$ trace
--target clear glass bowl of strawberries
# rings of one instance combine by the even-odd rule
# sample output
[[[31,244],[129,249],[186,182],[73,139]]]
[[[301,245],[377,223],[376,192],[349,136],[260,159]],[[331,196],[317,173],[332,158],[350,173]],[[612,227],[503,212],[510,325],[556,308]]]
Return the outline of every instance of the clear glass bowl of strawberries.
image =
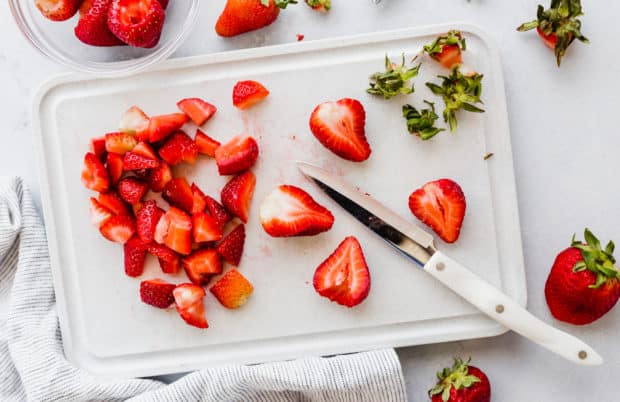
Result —
[[[191,31],[197,17],[200,0],[9,0],[10,8],[18,26],[30,42],[41,52],[52,59],[79,71],[107,75],[117,75],[134,73],[165,59],[177,49]]]

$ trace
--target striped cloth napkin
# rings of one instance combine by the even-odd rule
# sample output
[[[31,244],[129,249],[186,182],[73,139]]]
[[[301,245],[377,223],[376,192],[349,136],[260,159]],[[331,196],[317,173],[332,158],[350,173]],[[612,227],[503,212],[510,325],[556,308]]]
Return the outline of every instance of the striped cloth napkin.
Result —
[[[56,309],[45,231],[35,209],[29,192],[19,178],[0,178],[0,401],[89,401],[93,400],[178,401],[354,401],[406,401],[405,385],[398,357],[393,349],[383,350],[325,358],[309,358],[293,361],[250,366],[229,366],[194,372],[171,384],[149,379],[101,379],[71,365],[64,357]]]

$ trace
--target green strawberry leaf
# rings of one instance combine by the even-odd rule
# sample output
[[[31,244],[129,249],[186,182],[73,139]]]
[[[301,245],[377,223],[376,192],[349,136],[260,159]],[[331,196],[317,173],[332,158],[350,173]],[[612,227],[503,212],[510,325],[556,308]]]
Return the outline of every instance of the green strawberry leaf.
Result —
[[[370,76],[370,81],[367,93],[374,95],[383,96],[383,98],[388,99],[400,94],[410,94],[414,92],[414,85],[408,82],[418,75],[421,63],[411,67],[406,67],[405,57],[403,52],[402,57],[402,61],[400,65],[391,62],[387,55],[385,57],[385,71],[375,73]]]
[[[573,267],[573,272],[580,272],[587,269],[596,275],[596,282],[588,287],[592,288],[598,288],[608,281],[613,280],[620,280],[620,271],[614,265],[616,261],[613,256],[613,252],[615,247],[613,241],[609,241],[604,251],[602,250],[600,241],[596,237],[587,227],[584,232],[585,243],[576,240],[574,234],[571,242],[571,246],[579,250],[584,261],[578,261]]]

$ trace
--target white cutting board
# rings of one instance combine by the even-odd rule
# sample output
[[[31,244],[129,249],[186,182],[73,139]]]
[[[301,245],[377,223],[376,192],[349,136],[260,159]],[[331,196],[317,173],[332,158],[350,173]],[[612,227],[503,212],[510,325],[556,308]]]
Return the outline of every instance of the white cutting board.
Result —
[[[296,170],[294,160],[309,161],[339,174],[413,222],[418,222],[407,209],[408,194],[429,180],[448,177],[462,184],[469,205],[459,241],[451,246],[438,240],[436,245],[525,305],[526,294],[515,186],[501,66],[495,46],[475,27],[453,24],[239,51],[170,61],[155,70],[132,77],[99,79],[67,75],[50,81],[38,92],[34,111],[35,127],[40,127],[37,148],[41,169],[43,201],[65,353],[72,362],[98,375],[144,376],[184,371],[228,363],[249,363],[366,350],[388,346],[402,346],[497,335],[505,331],[410,263],[331,202]],[[171,278],[162,274],[155,259],[149,257],[144,275],[137,280],[123,275],[122,247],[104,240],[88,220],[88,197],[92,195],[80,182],[82,159],[91,137],[115,130],[121,113],[135,103],[151,115],[175,112],[177,99],[198,96],[218,105],[217,115],[205,125],[205,132],[223,142],[240,132],[254,136],[260,144],[260,157],[255,169],[257,183],[240,270],[256,287],[247,305],[235,312],[222,307],[208,291],[205,301],[209,329],[201,330],[185,325],[174,310],[162,311],[141,303],[138,292],[140,280],[159,276],[175,282],[187,281],[183,273]],[[423,99],[436,100],[439,112],[443,102],[433,96],[423,83],[448,72],[427,59],[416,82],[416,94],[387,101],[365,94],[369,74],[382,69],[385,52],[398,61],[403,50],[409,58],[436,35],[453,27],[464,31],[467,38],[466,64],[485,74],[483,94],[485,114],[461,113],[456,134],[443,133],[425,143],[407,133],[400,109],[403,102],[421,106]],[[276,186],[284,183],[302,186],[337,217],[331,231],[312,238],[272,239],[264,233],[258,221],[259,202]],[[308,117],[317,103],[345,97],[359,98],[367,112],[366,132],[373,151],[369,160],[360,164],[342,160],[321,146],[308,129]],[[348,235],[357,236],[363,247],[372,277],[371,293],[362,304],[349,310],[317,295],[311,285],[315,268]],[[232,107],[231,91],[236,80],[257,79],[272,92],[265,101],[245,113]],[[175,172],[197,182],[207,192],[217,197],[227,178],[219,177],[213,160],[201,157],[196,166],[182,166]],[[496,155],[484,162],[487,151]],[[195,128],[189,123],[187,129],[192,136]]]

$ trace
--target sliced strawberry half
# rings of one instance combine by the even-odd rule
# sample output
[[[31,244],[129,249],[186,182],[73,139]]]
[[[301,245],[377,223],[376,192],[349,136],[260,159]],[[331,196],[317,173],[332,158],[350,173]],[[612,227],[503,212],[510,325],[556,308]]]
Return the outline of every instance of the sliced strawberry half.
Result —
[[[240,175],[236,176],[225,185],[221,191],[221,197],[222,203],[228,212],[240,218],[246,224],[248,220],[250,206],[254,191],[256,182],[256,176],[250,171],[246,171]]]
[[[215,152],[221,144],[217,141],[207,135],[199,129],[197,129],[194,140],[199,153],[211,157],[215,157]]]
[[[107,220],[106,222],[101,225],[100,230],[101,234],[108,240],[124,244],[135,234],[136,228],[134,219],[127,215],[116,215]]]
[[[138,235],[143,242],[149,243],[153,241],[156,227],[161,217],[164,213],[164,210],[158,207],[156,201],[152,200],[146,200],[136,214],[136,226]]]
[[[113,216],[113,213],[107,208],[101,204],[98,200],[91,196],[90,201],[90,206],[89,210],[90,214],[90,220],[93,225],[98,228],[109,219]]]
[[[194,195],[192,190],[185,178],[181,177],[172,179],[167,183],[163,191],[162,196],[168,203],[190,213],[192,212],[194,203]]]
[[[193,326],[200,328],[208,328],[208,324],[206,320],[203,300],[206,294],[205,290],[201,287],[196,285],[187,283],[188,284],[180,284],[174,289],[173,294],[176,305],[176,309],[185,322]]]
[[[217,246],[217,252],[228,262],[233,265],[238,266],[242,257],[245,240],[245,225],[240,224],[232,230]]]
[[[105,191],[109,188],[110,182],[108,173],[103,164],[95,154],[89,152],[84,157],[84,166],[81,175],[81,179],[86,188],[98,192]]]
[[[161,279],[151,279],[140,282],[140,295],[141,301],[154,307],[164,309],[170,307],[175,302],[173,292],[177,285],[165,281]]]
[[[124,244],[124,266],[126,275],[133,277],[137,277],[143,274],[145,264],[147,244],[137,237],[133,237]]]
[[[253,291],[253,286],[237,269],[231,269],[210,288],[210,290],[220,303],[227,308],[232,309],[238,308],[244,305]]]
[[[188,277],[191,281],[193,283],[200,286],[205,286],[209,281],[212,276],[220,274],[222,271],[222,263],[221,258],[215,249],[203,249],[194,252],[190,255],[182,259],[182,265]]]
[[[269,95],[269,91],[259,82],[251,80],[237,82],[233,89],[233,105],[240,109],[247,109],[259,102]]]
[[[110,30],[121,40],[129,45],[136,47],[151,48],[157,45],[159,41],[165,19],[165,12],[161,4],[158,0],[113,0],[108,11],[108,25]]]
[[[222,227],[216,219],[207,213],[202,212],[192,215],[192,234],[194,242],[200,243],[205,242],[217,241],[221,240],[223,236]]]
[[[36,0],[35,3],[37,7],[43,16],[53,21],[61,21],[68,20],[76,14],[83,0]]]
[[[207,121],[216,113],[217,109],[215,106],[199,98],[185,98],[177,103],[178,108],[186,114],[197,126],[201,126]]]
[[[215,157],[218,170],[220,175],[232,175],[237,174],[251,168],[256,162],[259,152],[258,145],[255,139],[250,136],[235,136],[228,142],[218,147],[215,151]]]
[[[89,148],[90,152],[94,153],[101,161],[105,155],[106,151],[105,142],[105,136],[100,136],[102,137],[96,137],[91,139],[90,141]]]
[[[149,121],[149,125],[148,129],[149,133],[149,139],[152,144],[165,138],[182,127],[186,123],[188,119],[187,115],[180,113],[172,113],[174,114],[160,115],[151,117]]]
[[[121,180],[118,184],[118,188],[119,196],[125,201],[132,205],[137,203],[141,201],[148,191],[148,184],[144,181],[132,177],[128,177]]]
[[[98,194],[98,202],[107,208],[115,215],[129,215],[130,211],[127,205],[117,194],[112,191],[107,192]]]
[[[112,185],[116,185],[122,176],[124,168],[124,159],[122,155],[115,153],[111,152],[107,154],[106,163],[106,167],[109,175],[110,181]]]
[[[74,30],[75,36],[84,43],[93,46],[116,46],[125,45],[122,41],[115,36],[109,29],[107,22],[108,9],[112,0],[85,0],[80,7],[80,18],[77,25]]]
[[[166,246],[162,244],[154,243],[150,243],[148,246],[147,251],[151,254],[158,258],[159,265],[163,272],[167,274],[174,274],[178,273],[180,269],[181,261],[180,257],[177,253]]]
[[[367,296],[370,290],[370,275],[361,246],[355,237],[350,236],[344,239],[333,253],[323,262],[319,266],[314,273],[313,283],[315,290],[322,296],[326,297],[330,300],[348,307],[352,307],[362,302]]]
[[[149,141],[149,118],[143,110],[136,106],[131,106],[123,115],[119,123],[119,131],[134,133],[135,137],[140,141]]]
[[[459,236],[466,209],[466,202],[464,194],[460,186],[455,182],[449,179],[441,179],[427,183],[421,188],[414,191],[409,197],[409,207],[412,213],[425,224],[438,234],[440,238],[449,243],[455,242]]]
[[[324,207],[316,202],[309,194],[299,187],[288,185],[281,185],[268,195],[262,203],[260,207],[260,222],[266,232],[273,237],[281,237],[315,235],[327,231],[332,227],[334,220],[332,213]]]
[[[148,181],[150,189],[155,192],[162,192],[166,186],[173,178],[171,169],[169,165],[164,162],[160,162],[160,166],[149,171]]]
[[[310,118],[310,128],[314,135],[322,145],[337,155],[345,159],[352,161],[359,162],[367,160],[371,153],[371,149],[365,134],[365,111],[361,103],[355,99],[345,98],[334,102],[325,102],[317,106],[314,110]]]
[[[210,216],[214,218],[220,228],[223,228],[231,219],[232,221],[232,217],[220,203],[216,200],[208,195],[205,195],[206,208]]]
[[[109,152],[113,152],[118,154],[123,155],[127,152],[131,151],[137,144],[136,138],[131,134],[124,132],[115,132],[113,133],[109,133],[105,135],[105,140],[106,150]]]
[[[175,131],[159,149],[159,155],[164,161],[170,165],[175,165],[182,162],[186,162],[191,164],[195,164],[198,154],[198,150],[194,141],[185,133],[181,131]]]
[[[191,217],[181,210],[175,207],[171,207],[160,219],[156,227],[154,238],[158,243],[162,243],[171,249],[181,254],[186,255],[191,253],[191,242],[192,222]]]

